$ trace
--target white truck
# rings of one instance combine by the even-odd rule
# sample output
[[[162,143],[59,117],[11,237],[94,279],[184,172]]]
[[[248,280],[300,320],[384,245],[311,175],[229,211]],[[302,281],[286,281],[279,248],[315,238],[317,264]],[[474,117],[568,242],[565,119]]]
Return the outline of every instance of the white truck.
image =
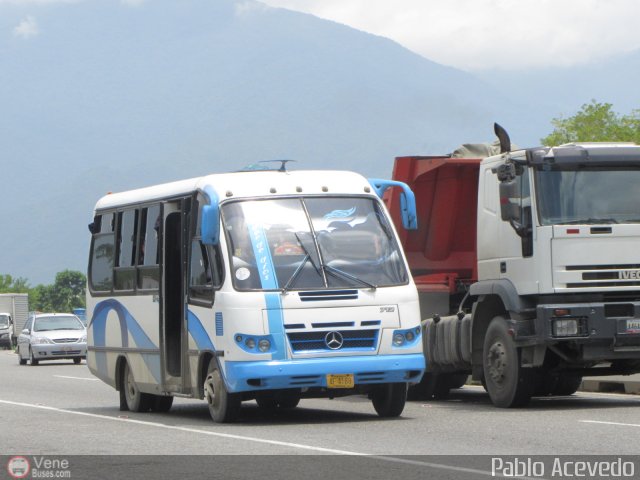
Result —
[[[571,394],[578,389],[583,375],[633,374],[640,371],[640,192],[640,146],[635,144],[590,143],[512,150],[505,131],[496,127],[501,147],[497,155],[490,151],[445,156],[397,157],[393,177],[409,185],[416,195],[418,230],[398,232],[420,295],[427,369],[418,390],[427,397],[440,396],[463,383],[469,373],[483,383],[496,407],[522,406],[533,396]],[[391,193],[391,212],[402,201]]]
[[[5,293],[0,295],[0,347],[15,347],[18,336],[24,327],[28,317],[28,295],[25,293]]]

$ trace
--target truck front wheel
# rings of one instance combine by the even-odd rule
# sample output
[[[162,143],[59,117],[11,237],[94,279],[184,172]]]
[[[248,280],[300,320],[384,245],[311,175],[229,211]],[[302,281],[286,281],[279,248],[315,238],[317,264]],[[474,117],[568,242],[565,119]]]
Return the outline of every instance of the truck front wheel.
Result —
[[[500,316],[496,316],[490,323],[485,336],[483,348],[483,366],[484,376],[488,393],[495,406],[503,408],[519,407],[528,404],[532,394],[528,371],[520,366],[520,353],[509,334],[506,320]]]

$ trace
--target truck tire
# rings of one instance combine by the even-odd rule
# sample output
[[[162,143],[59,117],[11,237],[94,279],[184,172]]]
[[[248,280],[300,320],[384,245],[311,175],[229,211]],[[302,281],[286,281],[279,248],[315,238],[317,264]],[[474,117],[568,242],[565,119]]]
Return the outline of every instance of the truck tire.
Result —
[[[124,395],[124,399],[128,410],[136,412],[146,412],[150,410],[152,401],[152,396],[149,394],[141,392],[136,384],[131,370],[127,362],[125,363],[122,372],[122,386],[121,395]]]
[[[226,388],[215,358],[211,358],[204,383],[205,399],[208,405],[210,414],[214,422],[219,423],[230,423],[236,420],[240,410],[241,404],[241,396],[236,393],[229,393]]]
[[[568,396],[574,394],[579,388],[582,382],[582,376],[578,376],[565,374],[561,374],[557,381],[556,385],[552,392],[552,395],[557,396]]]
[[[393,417],[397,417],[403,412],[407,397],[407,383],[391,383],[375,387],[371,394],[371,398],[374,408],[380,417],[388,418]]]
[[[494,405],[501,408],[508,408],[524,406],[529,402],[532,394],[532,382],[530,382],[530,372],[520,366],[520,353],[508,332],[508,326],[506,320],[500,316],[496,316],[490,323],[485,336],[483,347],[483,370],[488,393]]]
[[[451,374],[451,377],[449,381],[449,385],[450,389],[455,389],[462,388],[466,383],[468,378],[468,374]]]

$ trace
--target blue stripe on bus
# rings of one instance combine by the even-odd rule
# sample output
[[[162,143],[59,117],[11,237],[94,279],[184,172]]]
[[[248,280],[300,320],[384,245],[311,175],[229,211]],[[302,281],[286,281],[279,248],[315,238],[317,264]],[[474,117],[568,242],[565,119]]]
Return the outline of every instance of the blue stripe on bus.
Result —
[[[261,225],[251,224],[248,226],[261,284],[263,290],[274,290],[279,288],[272,257],[264,230]],[[286,358],[286,353],[284,341],[284,322],[281,299],[280,293],[275,293],[267,292],[265,295],[265,301],[267,310],[269,333],[273,335],[276,350],[272,355],[272,360],[278,360]]]
[[[158,354],[142,354],[142,357],[147,367],[153,376],[157,383],[160,383],[161,374],[159,348],[153,343],[127,309],[118,301],[114,299],[107,299],[97,304],[94,310],[92,318],[89,325],[93,330],[94,347],[106,347],[106,324],[108,316],[111,311],[115,311],[119,321],[122,347],[129,347],[129,332],[138,348],[154,349],[158,349]],[[96,352],[96,368],[103,376],[109,377],[105,352]]]
[[[267,310],[268,323],[269,329],[268,333],[272,334],[275,345],[275,351],[272,355],[272,360],[280,360],[286,358],[285,352],[284,335],[284,321],[282,308],[281,297],[279,293],[266,293],[265,298]]]
[[[198,318],[192,311],[188,310],[188,331],[193,338],[199,350],[209,350],[215,352],[215,348],[209,336],[206,331],[201,322]]]

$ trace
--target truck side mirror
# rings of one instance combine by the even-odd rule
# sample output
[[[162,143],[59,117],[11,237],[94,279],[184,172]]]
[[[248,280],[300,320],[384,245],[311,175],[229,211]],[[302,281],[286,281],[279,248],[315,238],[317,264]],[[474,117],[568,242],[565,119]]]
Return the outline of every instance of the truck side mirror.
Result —
[[[516,222],[520,221],[520,199],[521,195],[519,182],[515,179],[500,182],[499,186],[500,208],[502,220],[507,222],[516,221]]]

